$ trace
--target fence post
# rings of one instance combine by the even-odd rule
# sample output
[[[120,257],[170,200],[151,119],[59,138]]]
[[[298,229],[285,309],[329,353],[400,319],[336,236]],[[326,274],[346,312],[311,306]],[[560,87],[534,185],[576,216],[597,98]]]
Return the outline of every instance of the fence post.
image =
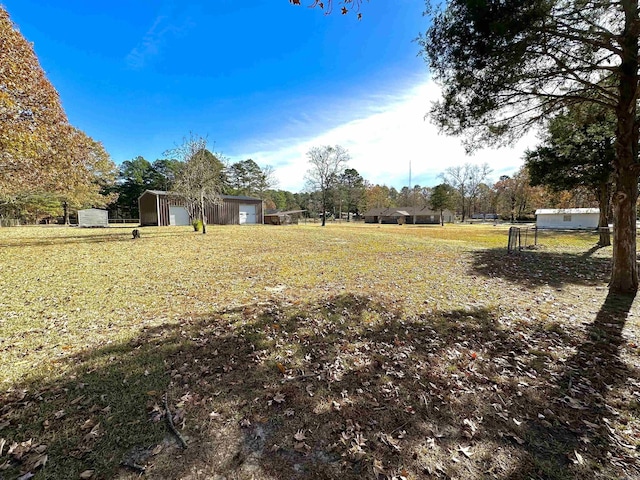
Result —
[[[510,253],[516,249],[521,250],[521,242],[520,227],[510,227],[509,230],[508,249],[508,253]]]

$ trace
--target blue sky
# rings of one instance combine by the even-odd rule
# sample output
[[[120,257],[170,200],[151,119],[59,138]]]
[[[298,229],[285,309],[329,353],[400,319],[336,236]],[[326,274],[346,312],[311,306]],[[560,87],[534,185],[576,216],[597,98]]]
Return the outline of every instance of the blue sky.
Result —
[[[465,156],[459,139],[442,137],[424,116],[439,93],[413,40],[428,27],[423,0],[373,0],[362,7],[363,19],[359,22],[353,14],[324,16],[319,9],[291,6],[287,0],[156,0],[94,2],[83,0],[1,0],[23,35],[31,42],[51,82],[58,90],[71,123],[103,143],[116,163],[141,155],[153,162],[192,132],[207,137],[213,149],[234,161],[252,158],[259,164],[274,166],[280,188],[301,191],[307,166],[305,154],[314,145],[341,144],[351,152],[351,163],[368,181],[398,187],[408,184],[408,168],[411,160],[414,184],[436,185],[438,174],[448,166],[469,162],[487,162],[494,168],[494,177],[516,170],[522,163],[522,151],[536,142],[532,134],[512,149],[484,150],[472,157]]]

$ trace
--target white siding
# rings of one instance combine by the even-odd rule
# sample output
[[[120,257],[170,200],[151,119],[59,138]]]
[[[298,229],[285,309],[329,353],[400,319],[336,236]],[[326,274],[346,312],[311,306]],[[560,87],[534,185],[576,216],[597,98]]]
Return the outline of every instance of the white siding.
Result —
[[[598,227],[599,217],[599,213],[563,213],[538,213],[536,217],[536,227],[541,228],[566,229],[594,229]]]
[[[99,209],[87,209],[83,210],[78,210],[78,225],[81,227],[108,227],[108,211]]]

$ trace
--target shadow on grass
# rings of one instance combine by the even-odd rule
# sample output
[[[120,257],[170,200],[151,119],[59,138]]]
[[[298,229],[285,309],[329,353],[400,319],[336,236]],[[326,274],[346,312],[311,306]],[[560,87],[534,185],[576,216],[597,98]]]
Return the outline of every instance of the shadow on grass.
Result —
[[[524,250],[518,253],[510,254],[503,248],[478,250],[473,253],[473,272],[489,277],[499,277],[509,281],[527,286],[534,286],[547,285],[555,287],[560,287],[566,284],[591,285],[601,284],[607,282],[610,276],[611,260],[582,253],[578,254],[549,252],[534,250]]]
[[[46,236],[21,237],[9,240],[5,239],[0,240],[0,248],[22,248],[28,246],[46,246],[57,245],[80,244],[108,243],[130,241],[133,239],[132,232],[135,227],[129,228],[115,227],[119,231],[116,233],[96,233],[95,229],[91,230],[91,234],[80,235]],[[147,238],[186,236],[196,234],[198,232],[187,232],[183,231],[169,232],[164,231],[160,232],[150,232],[138,227],[142,237],[136,241],[142,242]]]
[[[640,472],[636,451],[639,446],[626,443],[615,427],[624,427],[630,416],[638,416],[637,401],[631,411],[624,411],[617,395],[611,393],[623,387],[627,379],[636,384],[640,377],[638,371],[629,367],[620,358],[620,347],[623,342],[622,331],[634,300],[635,296],[609,294],[593,322],[587,326],[585,341],[578,345],[575,353],[563,363],[563,369],[553,376],[553,388],[555,392],[549,399],[548,406],[542,414],[545,418],[529,423],[523,433],[528,454],[523,471],[545,472],[542,478],[624,478],[608,470],[606,463],[610,462],[628,474],[628,478],[637,478]],[[523,478],[521,470],[507,477],[513,479]],[[584,453],[600,450],[600,455],[588,456]]]
[[[149,478],[212,478],[216,474],[230,478],[380,478],[396,475],[472,478],[592,478],[598,469],[615,479],[634,466],[613,463],[606,453],[623,459],[625,452],[603,428],[608,392],[627,376],[639,378],[619,361],[616,354],[629,301],[608,299],[589,331],[590,342],[583,343],[560,328],[512,321],[486,308],[452,310],[415,317],[408,314],[399,302],[345,294],[298,305],[279,297],[147,329],[129,343],[109,345],[56,361],[73,366],[73,374],[53,379],[38,376],[0,396],[0,436],[10,443],[32,441],[21,456],[0,456],[0,465],[10,477],[31,470],[41,454],[34,445],[47,445],[48,464],[39,468],[38,478],[78,478],[80,472],[91,469],[99,479],[122,475],[120,462],[148,466]],[[167,394],[174,421],[190,446],[180,451],[164,420],[162,395]],[[582,466],[570,461],[577,449],[588,461]],[[590,443],[579,441],[586,434]]]

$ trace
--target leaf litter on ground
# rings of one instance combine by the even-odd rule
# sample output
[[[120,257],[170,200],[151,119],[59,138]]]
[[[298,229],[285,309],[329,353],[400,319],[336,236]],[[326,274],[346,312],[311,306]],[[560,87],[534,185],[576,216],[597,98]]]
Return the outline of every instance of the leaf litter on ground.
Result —
[[[180,230],[150,229],[144,243],[125,242],[114,229],[111,242],[66,245],[67,231],[42,232],[53,244],[10,232],[5,242],[30,269],[13,268],[1,291],[22,291],[21,302],[4,294],[0,302],[4,314],[2,348],[8,366],[0,411],[0,435],[7,445],[29,442],[47,446],[47,453],[0,456],[0,468],[26,476],[44,454],[47,471],[108,476],[119,470],[123,456],[141,460],[150,478],[197,478],[197,474],[250,475],[256,478],[358,478],[370,474],[420,479],[426,473],[443,478],[503,477],[514,470],[521,476],[594,478],[599,468],[613,476],[636,474],[639,438],[637,309],[634,305],[607,311],[605,290],[607,257],[601,252],[591,259],[587,270],[574,259],[588,248],[570,246],[559,252],[544,249],[513,258],[494,247],[504,240],[504,230],[457,227],[410,229],[359,226],[327,228],[340,242],[326,242],[326,231],[309,226],[289,229],[215,227],[205,239]],[[189,440],[190,449],[180,451],[160,415],[163,394],[176,399],[174,424]],[[139,268],[141,255],[153,270]],[[621,347],[610,351],[609,338]],[[624,329],[618,327],[622,314],[627,322]]]

